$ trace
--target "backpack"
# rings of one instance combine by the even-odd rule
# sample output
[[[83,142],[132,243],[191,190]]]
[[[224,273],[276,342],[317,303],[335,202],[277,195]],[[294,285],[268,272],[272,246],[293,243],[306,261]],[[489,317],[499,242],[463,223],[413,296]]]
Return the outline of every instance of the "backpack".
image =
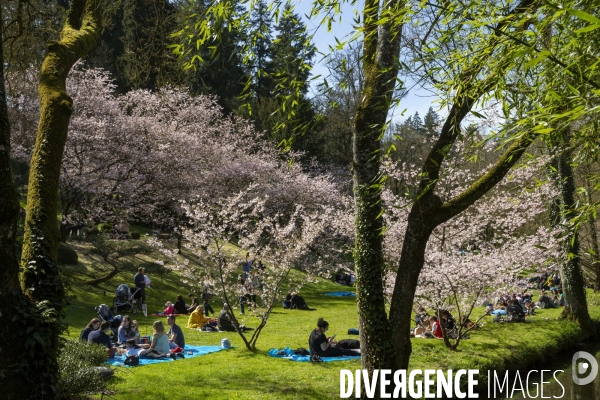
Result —
[[[359,334],[359,330],[354,328],[349,328],[347,334],[352,335],[357,335]]]
[[[224,349],[229,349],[231,348],[231,344],[229,340],[230,339],[224,338],[221,341],[221,347]]]
[[[136,355],[130,355],[128,356],[127,356],[124,362],[125,365],[130,366],[138,366],[139,364],[139,357]]]
[[[304,348],[299,348],[295,350],[294,349],[294,354],[304,356],[310,355],[309,351],[308,351]]]

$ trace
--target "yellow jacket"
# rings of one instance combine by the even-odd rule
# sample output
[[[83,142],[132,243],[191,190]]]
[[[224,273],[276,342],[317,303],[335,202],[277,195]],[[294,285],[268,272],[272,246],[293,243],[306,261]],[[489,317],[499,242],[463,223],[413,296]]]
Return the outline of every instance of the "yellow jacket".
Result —
[[[209,319],[205,317],[203,313],[199,312],[198,308],[194,311],[193,311],[189,318],[188,323],[188,328],[201,328],[204,324],[209,322]]]

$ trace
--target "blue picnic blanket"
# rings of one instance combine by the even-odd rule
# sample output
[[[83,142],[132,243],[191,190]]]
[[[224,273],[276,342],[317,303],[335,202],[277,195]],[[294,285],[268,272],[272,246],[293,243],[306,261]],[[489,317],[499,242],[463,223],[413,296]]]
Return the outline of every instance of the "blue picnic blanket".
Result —
[[[490,313],[493,315],[504,315],[506,314],[506,310],[498,309],[499,310],[495,310]]]
[[[294,352],[291,348],[287,347],[283,349],[273,349],[269,350],[268,355],[272,357],[288,359],[288,360],[300,362],[309,362],[311,357],[307,355],[305,356],[294,354]],[[341,361],[345,361],[359,359],[362,357],[358,355],[356,356],[351,356],[329,357],[322,357],[323,362]]]
[[[203,355],[223,350],[219,345],[211,346],[200,346],[186,345],[184,349],[185,358],[192,358]],[[153,364],[168,362],[172,362],[182,360],[178,357],[175,361],[169,357],[164,359],[148,359],[140,358],[139,366]],[[125,356],[116,355],[114,358],[109,360],[107,364],[114,366],[124,366]]]
[[[347,292],[347,291],[345,292],[326,292],[325,294],[326,296],[341,297],[356,297],[356,294],[352,292]]]

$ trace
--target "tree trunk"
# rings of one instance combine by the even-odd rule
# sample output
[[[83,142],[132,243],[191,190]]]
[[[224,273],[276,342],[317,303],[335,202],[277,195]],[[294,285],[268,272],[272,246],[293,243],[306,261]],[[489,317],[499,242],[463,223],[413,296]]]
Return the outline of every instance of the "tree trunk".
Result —
[[[573,169],[571,165],[570,132],[568,127],[563,133],[563,141],[564,147],[557,156],[556,164],[558,175],[556,181],[558,185],[559,193],[560,214],[553,219],[559,219],[565,234],[563,238],[563,259],[560,267],[562,287],[565,300],[565,306],[561,317],[576,321],[583,329],[588,327],[591,322],[587,307],[585,281],[580,267],[579,250],[580,245],[577,231],[570,221],[576,210],[575,191],[576,190]]]
[[[355,207],[355,223],[356,233],[354,255],[356,278],[357,300],[362,358],[362,368],[368,370],[370,375],[374,369],[387,368],[391,365],[396,351],[391,329],[387,316],[383,286],[384,268],[383,253],[381,187],[379,180],[381,139],[386,125],[387,115],[399,68],[396,58],[399,56],[402,25],[396,26],[393,33],[390,23],[377,25],[379,2],[375,0],[366,0],[364,15],[365,20],[363,65],[366,82],[362,100],[355,114],[353,142],[353,187]],[[403,7],[405,2],[391,1],[386,3],[386,7]]]
[[[3,398],[18,399],[32,398],[34,393],[42,393],[37,387],[36,375],[32,375],[28,367],[34,364],[34,354],[30,350],[37,350],[25,328],[29,325],[34,328],[37,309],[21,291],[19,284],[19,260],[17,240],[17,225],[20,214],[20,207],[18,199],[18,194],[14,186],[10,160],[10,126],[8,115],[4,75],[4,64],[2,38],[3,24],[2,7],[0,7],[0,338],[0,357],[2,361],[0,368],[0,386],[2,390]],[[14,351],[14,343],[19,344],[23,351]]]
[[[594,292],[598,292],[600,289],[600,247],[598,241],[598,236],[596,224],[596,217],[593,215],[588,218],[588,226],[590,230],[591,241],[592,249],[594,253],[592,260],[592,271],[594,275]],[[593,204],[592,192],[593,190],[592,186],[588,179],[586,179],[587,193],[588,200],[588,204]]]
[[[62,307],[65,293],[57,264],[58,245],[60,237],[57,217],[58,211],[59,176],[65,142],[72,109],[72,100],[66,92],[66,78],[73,64],[93,50],[98,42],[100,33],[100,11],[99,0],[73,0],[58,42],[53,42],[48,45],[48,51],[41,68],[39,88],[40,114],[36,143],[32,156],[29,180],[24,242],[21,262],[23,271],[20,277],[22,290],[44,310],[46,330],[36,330],[37,340],[41,346],[41,351],[36,354],[36,366],[37,372],[33,374],[43,391],[35,394],[37,398],[53,399],[58,375],[57,354],[63,314]]]

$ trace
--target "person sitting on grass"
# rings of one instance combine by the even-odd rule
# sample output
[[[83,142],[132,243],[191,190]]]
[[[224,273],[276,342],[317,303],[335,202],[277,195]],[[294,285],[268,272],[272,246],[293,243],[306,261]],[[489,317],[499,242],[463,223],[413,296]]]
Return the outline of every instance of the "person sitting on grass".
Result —
[[[191,299],[192,299],[192,303],[187,309],[188,313],[192,313],[196,308],[199,304],[199,302],[194,293],[189,293],[188,297]]]
[[[207,318],[204,314],[204,307],[200,304],[190,315],[188,321],[187,327],[195,329],[201,329],[203,325],[209,323],[210,321],[214,321],[214,319]]]
[[[136,320],[132,320],[129,326],[128,340],[133,338],[136,342],[138,345],[141,341],[141,337],[139,331],[139,326],[137,321]]]
[[[185,346],[185,342],[184,335],[180,327],[176,323],[176,317],[173,315],[169,315],[167,318],[167,323],[170,328],[167,334],[169,338],[169,348],[172,349],[179,347],[183,350]]]
[[[431,326],[431,332],[435,338],[443,338],[443,335],[441,326],[438,320],[437,316],[433,316],[430,318]]]
[[[103,321],[100,325],[100,329],[91,332],[88,336],[88,340],[89,342],[105,346],[107,352],[109,356],[109,358],[113,358],[117,350],[111,342],[110,336],[106,333],[110,331],[111,323],[107,321]]]
[[[322,357],[353,356],[359,355],[359,353],[353,350],[336,347],[337,343],[334,339],[335,335],[331,337],[326,337],[325,332],[329,330],[329,323],[322,318],[319,318],[317,322],[317,326],[310,334],[308,341],[310,352],[310,356],[316,355]]]
[[[217,319],[218,321],[218,327],[220,331],[228,331],[235,332],[236,330],[233,322],[228,312],[229,308],[228,304],[224,304],[223,308],[219,314]],[[243,325],[239,325],[240,330],[245,331],[253,330],[253,328],[247,327]]]
[[[118,329],[118,343],[124,345],[125,343],[129,338],[130,327],[131,319],[128,315],[124,315],[126,316],[123,316],[122,321]]]
[[[174,304],[174,307],[175,313],[180,314],[188,314],[187,308],[182,295],[178,295]]]
[[[290,308],[292,309],[307,310],[312,311],[317,310],[309,307],[303,297],[296,293],[292,293],[292,295],[290,300],[291,306]]]
[[[156,314],[163,315],[170,315],[174,313],[175,309],[173,305],[170,301],[167,301],[164,308],[163,312],[160,312]]]
[[[88,341],[88,337],[91,332],[99,329],[101,324],[101,321],[97,318],[93,318],[83,330],[81,331],[79,339],[81,341],[86,342]]]
[[[178,357],[184,358],[183,353],[162,353],[155,349],[151,348],[145,348],[141,346],[136,344],[134,339],[129,339],[126,343],[126,350],[125,355],[128,356],[137,355],[141,359],[164,359],[169,357],[175,360],[178,354],[182,355]]]
[[[512,322],[524,322],[525,320],[525,314],[522,308],[518,302],[517,300],[510,300],[508,305],[507,308],[507,314],[510,318],[511,323]]]
[[[150,348],[155,349],[161,353],[170,353],[169,340],[162,321],[155,321],[153,324],[153,329],[154,331]]]
[[[450,312],[444,309],[441,313],[442,323],[445,330],[449,332],[450,331],[454,330],[456,324],[454,319]]]

